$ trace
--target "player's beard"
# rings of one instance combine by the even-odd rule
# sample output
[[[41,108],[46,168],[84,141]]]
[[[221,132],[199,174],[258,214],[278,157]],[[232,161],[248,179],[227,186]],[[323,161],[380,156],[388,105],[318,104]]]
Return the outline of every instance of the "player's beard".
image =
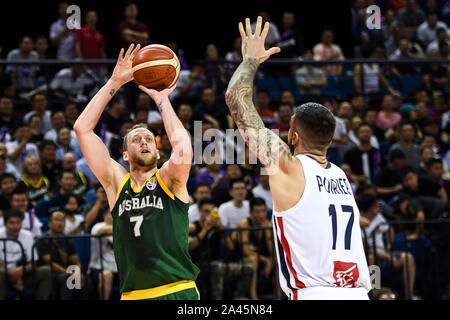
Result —
[[[157,164],[157,159],[156,154],[154,154],[150,157],[141,157],[138,155],[135,162],[138,166],[144,167],[151,168],[155,167]]]

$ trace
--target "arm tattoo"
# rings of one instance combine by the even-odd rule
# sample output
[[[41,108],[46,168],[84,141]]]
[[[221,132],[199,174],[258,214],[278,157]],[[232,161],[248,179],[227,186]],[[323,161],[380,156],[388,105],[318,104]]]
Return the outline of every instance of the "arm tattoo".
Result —
[[[161,100],[158,104],[157,106],[160,113],[162,112],[163,108],[163,101]]]
[[[258,60],[249,58],[243,61],[235,72],[228,86],[226,94],[226,103],[230,111],[232,117],[249,147],[257,156],[264,165],[270,165],[278,163],[279,160],[284,161],[292,161],[292,155],[288,146],[273,132],[266,128],[254,106],[252,99],[253,91],[253,83],[256,72],[259,66]],[[253,139],[254,143],[248,143]]]
[[[111,89],[110,94],[112,97],[114,95],[115,91],[114,89]]]

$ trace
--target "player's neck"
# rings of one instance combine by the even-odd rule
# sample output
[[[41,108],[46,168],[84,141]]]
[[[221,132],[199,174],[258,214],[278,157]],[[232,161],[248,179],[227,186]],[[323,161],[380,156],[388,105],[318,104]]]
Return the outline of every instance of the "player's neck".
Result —
[[[155,174],[158,169],[156,165],[155,166],[151,168],[139,166],[136,166],[130,167],[130,176],[135,186],[138,188],[143,184],[144,184],[147,179]]]
[[[310,151],[302,149],[298,149],[298,151],[297,148],[294,150],[294,154],[295,156],[299,154],[306,155],[312,158],[318,162],[322,167],[326,168],[328,164],[328,161],[325,154],[318,152],[314,151]]]

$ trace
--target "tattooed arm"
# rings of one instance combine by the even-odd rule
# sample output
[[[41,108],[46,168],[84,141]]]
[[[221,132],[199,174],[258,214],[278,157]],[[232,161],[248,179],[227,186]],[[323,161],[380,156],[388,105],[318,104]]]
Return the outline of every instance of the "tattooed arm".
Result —
[[[116,188],[120,183],[121,178],[127,173],[124,168],[111,158],[108,150],[100,138],[93,132],[107,104],[120,87],[133,79],[132,72],[132,59],[138,50],[139,52],[140,44],[133,50],[134,45],[130,45],[124,57],[124,49],[120,51],[119,57],[112,76],[109,80],[95,95],[80,115],[74,124],[74,128],[84,156],[90,168],[103,186],[108,196],[108,200],[111,208],[115,201],[115,194]]]
[[[175,86],[158,92],[158,91],[141,86],[138,87],[150,96],[154,101],[161,115],[164,125],[165,131],[167,134],[173,150],[168,161],[161,167],[160,174],[162,179],[171,192],[186,203],[190,201],[186,186],[187,181],[189,177],[193,155],[192,145],[190,136],[179,119],[174,110],[169,99],[170,95],[175,88]]]
[[[292,155],[289,148],[283,140],[277,135],[265,126],[256,110],[252,100],[254,78],[259,65],[266,60],[273,54],[279,52],[280,48],[272,48],[266,51],[264,47],[264,43],[269,27],[269,23],[266,23],[261,33],[262,18],[258,17],[254,35],[252,34],[250,26],[250,20],[246,18],[246,33],[242,23],[239,24],[239,29],[242,39],[242,54],[244,59],[233,75],[228,86],[226,94],[226,101],[232,117],[249,147],[257,156],[261,163],[266,167],[274,166],[283,169],[292,162]]]

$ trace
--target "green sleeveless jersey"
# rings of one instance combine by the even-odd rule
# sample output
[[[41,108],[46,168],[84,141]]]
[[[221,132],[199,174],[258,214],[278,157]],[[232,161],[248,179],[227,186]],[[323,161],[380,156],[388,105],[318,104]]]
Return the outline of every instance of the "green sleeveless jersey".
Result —
[[[114,252],[120,280],[120,292],[126,292],[152,288],[183,280],[195,280],[199,272],[198,266],[194,265],[188,252],[188,210],[189,204],[183,202],[172,194],[160,177],[159,170],[138,189],[134,186],[129,173],[124,177],[118,191],[114,208],[111,212],[113,217],[113,240]]]

